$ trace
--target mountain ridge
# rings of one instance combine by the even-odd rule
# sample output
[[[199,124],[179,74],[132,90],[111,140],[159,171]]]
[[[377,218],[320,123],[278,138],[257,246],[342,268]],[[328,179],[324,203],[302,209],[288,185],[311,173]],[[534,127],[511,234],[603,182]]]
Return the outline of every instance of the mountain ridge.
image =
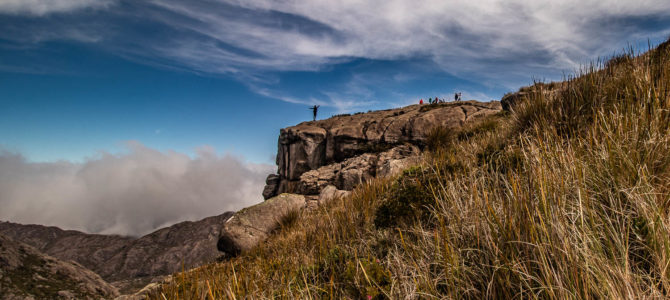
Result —
[[[183,267],[190,268],[214,261],[222,254],[215,249],[222,224],[231,216],[233,212],[227,212],[221,215],[209,217],[196,221],[185,221],[155,231],[144,236],[135,238],[112,235],[89,234],[73,230],[64,230],[57,227],[32,224],[26,225],[8,222],[0,222],[0,234],[29,245],[46,254],[65,261],[74,261],[89,269],[117,287],[123,292],[131,292],[143,286],[156,278],[179,271]]]

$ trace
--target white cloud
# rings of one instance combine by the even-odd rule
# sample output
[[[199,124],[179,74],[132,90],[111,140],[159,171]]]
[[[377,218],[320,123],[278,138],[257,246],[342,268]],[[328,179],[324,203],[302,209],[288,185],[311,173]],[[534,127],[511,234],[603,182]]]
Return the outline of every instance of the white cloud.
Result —
[[[168,21],[169,25],[195,31],[213,39],[257,52],[262,55],[252,58],[219,49],[210,49],[212,45],[172,48],[174,56],[189,61],[192,57],[228,65],[236,64],[274,69],[311,70],[330,63],[332,58],[357,57],[376,59],[394,59],[417,55],[428,55],[449,71],[480,71],[488,66],[478,59],[522,59],[514,56],[544,54],[548,59],[540,65],[549,68],[570,68],[586,57],[590,59],[604,49],[609,52],[613,43],[621,43],[617,36],[602,33],[607,30],[618,30],[622,28],[603,26],[599,22],[620,18],[670,15],[670,2],[663,0],[627,1],[610,0],[600,1],[535,1],[469,0],[447,1],[438,0],[418,1],[395,0],[361,1],[333,1],[325,0],[303,1],[290,0],[286,1],[263,0],[225,1],[231,6],[193,5],[191,1],[161,0],[153,3],[198,22]],[[259,21],[260,17],[287,23],[294,22],[295,26],[282,27],[272,22]],[[231,8],[243,8],[245,13],[238,17],[227,15]],[[284,15],[272,15],[274,11]]]
[[[670,0],[621,1],[617,0],[450,0],[350,0],[342,1],[320,0],[192,0],[151,0],[145,1],[117,0],[119,8],[73,22],[76,26],[43,26],[38,33],[15,27],[7,34],[0,33],[0,37],[11,40],[41,41],[55,39],[73,39],[83,42],[98,43],[108,51],[139,62],[201,73],[226,74],[253,85],[252,89],[259,91],[277,90],[280,83],[262,82],[270,73],[286,71],[323,71],[334,65],[360,58],[375,60],[420,60],[430,62],[442,72],[487,86],[504,87],[512,91],[535,75],[553,80],[577,69],[579,65],[621,49],[628,42],[635,43],[641,40],[666,38],[670,31]],[[0,0],[0,12],[19,12],[35,14],[98,6],[111,1],[75,0]],[[361,91],[344,91],[352,85],[336,90],[320,89],[325,99],[299,99],[293,95],[282,95],[275,98],[294,103],[324,103],[345,111],[359,101],[372,102],[379,100],[358,97]]]
[[[15,14],[25,14],[41,16],[52,13],[70,12],[86,8],[98,8],[105,7],[112,3],[115,0],[0,0],[0,13]]]
[[[102,153],[101,157],[79,164],[67,162],[45,163],[30,163],[18,154],[0,153],[0,220],[51,225],[94,233],[133,235],[145,234],[158,228],[186,220],[194,220],[239,209],[263,201],[261,194],[266,174],[273,172],[273,166],[244,163],[241,158],[230,155],[218,155],[210,146],[198,149],[196,158],[170,151],[162,152],[148,148],[136,142],[129,142],[128,146],[129,152],[121,155]]]

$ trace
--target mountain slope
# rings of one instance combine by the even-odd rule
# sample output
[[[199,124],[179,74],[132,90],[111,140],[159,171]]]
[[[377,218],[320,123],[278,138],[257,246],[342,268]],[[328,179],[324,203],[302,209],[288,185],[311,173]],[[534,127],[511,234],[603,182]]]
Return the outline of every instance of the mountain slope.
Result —
[[[373,180],[356,188],[350,197],[333,201],[312,212],[304,212],[262,244],[224,263],[208,265],[179,275],[152,298],[278,298],[352,298],[356,299],[413,298],[578,298],[589,299],[670,298],[670,155],[670,58],[669,41],[644,54],[625,53],[603,64],[586,66],[582,72],[560,84],[538,84],[520,90],[525,93],[508,106],[512,113],[497,114],[459,130],[433,130],[429,136],[435,142],[420,164],[393,178]]]
[[[209,217],[195,222],[182,222],[159,230],[139,238],[89,234],[75,231],[37,225],[25,225],[6,222],[0,222],[0,233],[32,246],[45,253],[63,260],[72,260],[93,271],[109,282],[115,282],[124,291],[130,286],[141,287],[154,277],[180,271],[182,267],[189,268],[214,261],[221,255],[216,248],[220,227],[233,214],[229,212],[218,216]],[[133,279],[140,279],[137,283]]]
[[[111,299],[118,295],[118,291],[112,286],[107,283],[98,275],[76,263],[62,261],[42,253],[32,247],[8,238],[0,233],[0,299],[24,299],[30,297],[38,299],[97,299],[104,298]]]

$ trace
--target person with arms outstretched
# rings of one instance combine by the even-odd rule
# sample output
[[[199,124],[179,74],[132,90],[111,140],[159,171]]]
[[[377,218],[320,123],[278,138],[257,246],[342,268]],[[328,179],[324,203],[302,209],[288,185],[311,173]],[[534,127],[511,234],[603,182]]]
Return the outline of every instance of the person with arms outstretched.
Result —
[[[315,121],[316,120],[318,108],[321,106],[318,105],[313,105],[315,106],[308,108],[312,110],[313,110],[313,121]]]

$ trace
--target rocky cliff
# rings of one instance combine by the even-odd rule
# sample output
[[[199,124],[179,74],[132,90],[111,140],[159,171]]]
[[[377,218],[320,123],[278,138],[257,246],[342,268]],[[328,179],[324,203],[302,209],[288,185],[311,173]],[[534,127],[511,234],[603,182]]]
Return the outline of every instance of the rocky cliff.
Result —
[[[70,260],[76,262],[100,275],[101,277],[117,286],[124,292],[139,288],[157,276],[166,275],[181,270],[182,266],[188,268],[214,261],[222,254],[217,251],[216,245],[222,225],[233,214],[229,212],[221,215],[207,218],[194,222],[183,222],[159,230],[139,238],[134,238],[105,235],[88,234],[76,231],[38,225],[25,225],[7,222],[0,222],[0,233],[29,245],[49,255],[62,260]]]
[[[459,128],[469,121],[501,111],[500,102],[463,101],[433,105],[413,105],[401,108],[349,115],[342,115],[323,120],[302,123],[292,127],[281,129],[278,141],[278,149],[276,161],[278,168],[278,173],[268,176],[263,195],[267,199],[281,193],[318,194],[321,188],[314,188],[312,181],[319,176],[340,189],[351,190],[355,184],[375,175],[390,161],[416,155],[425,144],[428,133],[434,128],[440,126],[453,130]],[[323,173],[336,173],[352,169],[362,170],[356,174],[348,174],[329,176]],[[316,173],[309,171],[318,170],[325,166],[333,166]],[[346,160],[359,156],[357,161]],[[368,153],[368,157],[360,156]],[[406,145],[401,148],[396,148],[401,145]],[[302,175],[308,173],[307,178]]]
[[[0,234],[0,299],[112,299],[119,294],[117,289],[105,282],[100,276],[76,263],[63,261],[42,253],[35,248],[9,238]]]
[[[429,134],[435,127],[442,127],[448,130],[457,130],[469,122],[499,112],[501,108],[500,102],[463,101],[442,104],[414,105],[401,108],[348,115],[340,115],[324,120],[302,123],[292,127],[281,129],[278,141],[277,164],[279,172],[268,176],[263,194],[266,202],[239,211],[224,224],[218,243],[218,249],[230,255],[234,255],[252,248],[270,235],[279,225],[284,215],[288,212],[316,206],[333,198],[346,196],[357,185],[376,177],[390,176],[420,161],[420,155]]]

